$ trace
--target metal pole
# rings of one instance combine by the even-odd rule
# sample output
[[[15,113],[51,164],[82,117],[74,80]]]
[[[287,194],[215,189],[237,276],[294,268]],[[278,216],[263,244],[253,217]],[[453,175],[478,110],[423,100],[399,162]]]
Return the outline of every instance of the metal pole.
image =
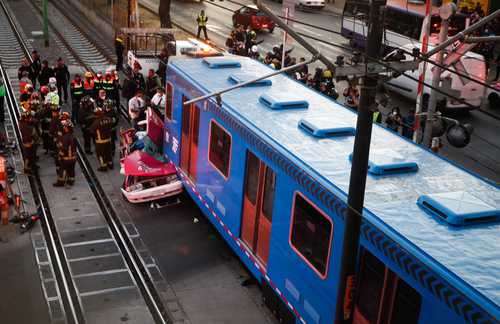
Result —
[[[285,56],[286,48],[286,44],[287,38],[288,36],[286,31],[284,29],[283,34],[283,40],[282,44],[283,48],[282,54],[281,67],[284,68]],[[289,8],[285,8],[285,23],[288,24],[288,16]]]
[[[432,132],[434,115],[436,110],[437,101],[438,93],[434,88],[439,88],[442,70],[439,66],[435,66],[432,72],[432,86],[431,93],[429,101],[426,121],[423,138],[422,142],[424,146],[430,147],[432,139]],[[449,19],[442,19],[439,40],[440,45],[445,42],[448,36],[449,23]],[[444,53],[444,49],[437,53],[437,61],[439,65],[443,64]]]
[[[375,94],[378,78],[378,74],[365,75],[361,88],[355,139],[352,160],[348,198],[348,208],[344,226],[344,240],[342,248],[342,258],[336,307],[336,323],[351,323],[356,283],[356,270],[357,254],[359,246],[359,237],[366,184],[373,119],[372,105],[375,101]],[[387,0],[370,0],[370,10],[366,49],[366,56],[378,59],[380,55],[383,38],[383,9]]]
[[[418,87],[417,92],[418,94],[416,102],[414,130],[413,140],[418,143],[420,141],[421,137],[422,130],[420,126],[420,115],[422,111],[423,106],[424,86],[427,67],[427,61],[424,61],[420,66],[420,71]],[[430,34],[431,18],[431,0],[426,0],[426,16],[424,20],[424,24],[422,27],[422,40],[421,53],[425,55],[428,50],[428,43]]]
[[[43,6],[43,25],[44,43],[45,47],[49,47],[49,37],[48,18],[48,0],[43,0],[42,4]]]
[[[465,38],[464,42],[469,43],[491,42],[499,42],[500,40],[500,36],[484,36],[482,37],[469,37]]]

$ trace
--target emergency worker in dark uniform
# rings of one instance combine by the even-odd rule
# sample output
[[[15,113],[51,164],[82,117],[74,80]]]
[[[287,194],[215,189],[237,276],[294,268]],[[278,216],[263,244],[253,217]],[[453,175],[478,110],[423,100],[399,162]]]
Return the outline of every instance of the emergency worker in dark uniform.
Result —
[[[57,142],[58,135],[60,128],[60,111],[59,106],[55,105],[51,104],[53,105],[50,105],[51,114],[51,118],[49,127],[50,147],[51,154],[54,156],[57,156]],[[58,163],[57,158],[56,160],[56,168]]]
[[[91,127],[90,130],[94,137],[96,153],[98,159],[99,165],[98,171],[107,171],[109,167],[109,169],[113,169],[113,164],[111,154],[111,131],[113,127],[113,120],[105,115],[103,110],[100,108],[96,108],[95,114],[96,118]]]
[[[115,152],[116,146],[115,142],[117,141],[117,131],[119,119],[118,112],[115,108],[115,105],[113,100],[108,99],[104,101],[103,108],[105,116],[110,118],[112,120],[111,137],[111,159],[113,159]]]
[[[21,113],[19,126],[22,137],[22,143],[24,159],[24,173],[29,174],[33,174],[37,168],[35,159],[36,153],[36,145],[37,137],[33,115],[30,111],[25,111]]]
[[[83,98],[85,90],[84,89],[84,85],[79,74],[76,74],[73,81],[72,81],[70,85],[72,102],[71,117],[71,118],[74,124],[78,119],[78,112],[81,98]]]
[[[50,104],[46,104],[42,103],[40,107],[36,114],[38,120],[40,125],[42,142],[43,147],[45,150],[45,154],[48,154],[53,148],[53,141],[50,132],[50,128],[52,117],[52,113]]]
[[[95,102],[90,96],[86,96],[81,99],[80,105],[80,109],[78,114],[79,118],[79,123],[81,127],[84,141],[84,145],[85,153],[90,155],[92,152],[91,147],[92,135],[90,131],[90,127],[92,126],[94,119]]]
[[[105,89],[107,98],[111,99],[112,100],[116,100],[116,98],[114,98],[115,94],[114,87],[115,89],[115,82],[113,74],[112,75],[111,71],[107,71],[103,82],[103,89],[104,91]]]
[[[68,119],[64,119],[66,120],[61,121],[62,130],[62,134],[59,138],[59,144],[58,157],[60,165],[57,178],[57,182],[54,183],[53,186],[60,187],[65,185],[72,186],[75,180],[75,173],[76,151],[76,144],[75,139],[73,133],[73,123]]]

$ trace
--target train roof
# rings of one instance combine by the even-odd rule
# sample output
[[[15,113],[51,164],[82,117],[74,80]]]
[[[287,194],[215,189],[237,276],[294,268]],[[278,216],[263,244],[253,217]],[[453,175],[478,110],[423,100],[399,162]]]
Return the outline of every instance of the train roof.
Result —
[[[498,211],[500,207],[500,192],[499,188],[423,148],[374,123],[370,156],[370,164],[382,166],[396,163],[417,165],[417,172],[379,176],[369,175],[367,180],[364,217],[417,256],[430,267],[440,274],[498,318],[500,313],[500,222],[495,222],[462,226],[453,226],[426,212],[417,204],[417,200],[426,195],[428,199],[422,203],[439,202],[445,207],[445,213],[457,211],[461,207],[469,211],[490,209]],[[343,128],[348,129],[356,126],[356,113],[282,74],[270,78],[272,85],[240,88],[222,95],[223,109],[258,134],[268,143],[300,166],[326,187],[346,202],[351,167],[350,156],[353,150],[354,136],[323,138],[312,136],[303,129],[307,128],[326,131]],[[246,57],[227,56],[220,58],[211,58],[211,67],[201,59],[171,59],[169,66],[198,87],[204,94],[225,88],[233,84],[228,78],[237,76],[241,80],[263,75],[272,71],[269,67]],[[214,69],[216,62],[238,63],[240,67]],[[296,108],[305,101],[308,105],[308,109],[279,109],[280,103],[291,103],[290,108]],[[297,127],[301,120],[304,128]],[[275,103],[274,109],[268,108]]]

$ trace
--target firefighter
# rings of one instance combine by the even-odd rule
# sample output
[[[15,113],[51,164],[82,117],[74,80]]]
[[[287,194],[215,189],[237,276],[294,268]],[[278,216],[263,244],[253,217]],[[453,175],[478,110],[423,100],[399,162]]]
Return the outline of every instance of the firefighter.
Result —
[[[104,114],[112,120],[111,137],[111,157],[113,158],[115,154],[116,145],[115,143],[117,139],[117,131],[119,119],[118,113],[115,107],[113,100],[107,99],[104,102],[103,106]]]
[[[91,145],[92,136],[90,132],[90,128],[93,123],[94,119],[95,102],[90,96],[86,96],[81,99],[80,105],[80,109],[78,114],[79,118],[79,123],[81,127],[84,141],[84,149],[86,154],[92,154]]]
[[[112,119],[106,116],[101,108],[96,108],[95,115],[96,118],[91,127],[90,130],[94,137],[96,153],[98,159],[99,165],[98,171],[107,171],[109,167],[109,169],[113,169],[113,164],[111,154],[111,131],[113,127],[113,123]]]
[[[98,93],[98,95],[95,101],[96,107],[103,108],[104,103],[108,98],[106,91],[104,89],[100,89]]]
[[[75,179],[75,173],[76,151],[76,144],[75,139],[73,133],[73,124],[69,118],[68,118],[61,121],[62,134],[59,139],[59,146],[58,157],[60,166],[57,178],[57,182],[54,183],[53,186],[57,187],[66,186],[64,185],[73,186]]]
[[[29,103],[31,96],[34,92],[33,86],[31,84],[27,84],[25,87],[25,91],[22,93],[21,94],[19,98],[20,102],[21,105],[24,110],[28,110]]]
[[[121,35],[117,35],[115,39],[115,50],[117,58],[116,69],[118,71],[122,70],[123,68],[123,60],[124,42],[123,38]]]
[[[101,71],[100,71],[98,72],[97,72],[96,76],[94,79],[94,94],[97,96],[100,90],[104,88],[104,79],[103,75]]]
[[[57,149],[57,143],[56,141],[58,136],[60,125],[60,111],[59,106],[55,105],[49,105],[51,113],[51,118],[49,126],[49,149],[52,155],[56,157]],[[57,165],[57,159],[56,161],[56,167]]]
[[[95,86],[93,76],[91,72],[90,71],[86,71],[84,75],[85,79],[84,80],[84,95],[87,96],[87,95],[92,97],[93,99],[95,96]]]
[[[106,72],[105,77],[103,83],[103,89],[106,93],[106,97],[112,100],[116,100],[115,95],[115,83],[114,77],[111,71],[109,70],[107,71]]]
[[[71,82],[70,86],[72,102],[71,117],[74,124],[78,119],[78,112],[81,98],[84,96],[84,87],[80,74],[75,74],[74,80]]]
[[[208,20],[208,18],[205,13],[204,10],[201,10],[199,15],[198,16],[196,22],[197,20],[198,29],[197,34],[197,38],[201,37],[200,36],[201,31],[203,30],[204,34],[206,40],[208,40],[206,25]]]
[[[52,143],[52,138],[50,132],[50,127],[52,118],[52,114],[50,105],[44,103],[40,105],[40,109],[37,112],[37,118],[39,121],[41,131],[42,145],[45,150],[45,154],[47,154],[51,151],[53,146]]]
[[[29,174],[33,174],[37,168],[35,159],[36,153],[36,132],[34,120],[31,111],[25,111],[21,113],[20,120],[20,130],[22,137],[22,143],[24,159],[24,173]]]

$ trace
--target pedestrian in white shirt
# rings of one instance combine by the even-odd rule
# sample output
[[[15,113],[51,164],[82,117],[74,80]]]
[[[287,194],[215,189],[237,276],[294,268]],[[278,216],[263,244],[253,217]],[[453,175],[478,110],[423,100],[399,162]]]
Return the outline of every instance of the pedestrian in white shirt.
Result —
[[[143,91],[141,90],[137,90],[135,96],[130,99],[128,103],[128,108],[129,116],[131,120],[132,124],[133,127],[137,130],[139,129],[138,122],[140,121],[141,113],[144,110],[145,106],[145,102],[143,98]]]
[[[155,105],[160,111],[164,110],[166,102],[166,98],[165,91],[163,88],[159,87],[156,90],[156,92],[151,101],[153,105]]]

